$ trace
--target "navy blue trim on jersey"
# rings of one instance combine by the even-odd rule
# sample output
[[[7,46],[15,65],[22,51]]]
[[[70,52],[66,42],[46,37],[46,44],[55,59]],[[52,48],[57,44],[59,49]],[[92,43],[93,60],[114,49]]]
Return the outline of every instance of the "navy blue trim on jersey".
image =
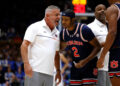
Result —
[[[60,33],[60,41],[65,41],[64,38],[64,33],[65,29],[64,27]]]
[[[90,41],[95,37],[95,36],[91,30],[88,26],[84,25],[83,28],[85,29],[82,29],[82,34],[84,39]]]

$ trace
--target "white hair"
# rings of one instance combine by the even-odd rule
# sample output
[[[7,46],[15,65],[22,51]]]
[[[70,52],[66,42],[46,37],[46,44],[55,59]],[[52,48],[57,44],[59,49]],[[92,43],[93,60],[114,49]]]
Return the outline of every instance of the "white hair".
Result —
[[[45,10],[45,16],[47,12],[48,14],[50,12],[54,9],[56,9],[60,10],[60,8],[54,5],[52,5],[48,6]]]

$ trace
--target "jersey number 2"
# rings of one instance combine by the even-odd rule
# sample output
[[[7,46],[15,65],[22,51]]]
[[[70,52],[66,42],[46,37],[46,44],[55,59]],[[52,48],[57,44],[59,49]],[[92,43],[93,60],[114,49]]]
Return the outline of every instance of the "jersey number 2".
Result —
[[[78,49],[76,47],[72,47],[72,49],[74,52],[74,57],[80,57],[80,55],[78,53]]]

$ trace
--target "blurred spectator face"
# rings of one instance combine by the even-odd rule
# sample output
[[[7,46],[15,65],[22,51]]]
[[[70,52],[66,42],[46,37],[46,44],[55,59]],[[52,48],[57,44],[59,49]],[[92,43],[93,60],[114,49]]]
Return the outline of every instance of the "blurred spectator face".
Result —
[[[8,67],[8,72],[11,72],[11,69],[12,68]]]
[[[12,27],[8,29],[8,32],[13,33],[15,33],[15,28]]]
[[[21,67],[19,67],[18,70],[19,73],[21,73]]]
[[[105,13],[106,7],[103,5],[102,4],[98,5],[95,9],[95,15],[96,19],[98,19],[100,21],[105,21]]]

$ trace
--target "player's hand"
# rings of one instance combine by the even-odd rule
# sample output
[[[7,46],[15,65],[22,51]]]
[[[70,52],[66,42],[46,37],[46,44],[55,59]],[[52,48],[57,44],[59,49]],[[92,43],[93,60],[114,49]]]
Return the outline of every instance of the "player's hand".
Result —
[[[104,64],[104,58],[99,58],[97,62],[97,67],[99,68],[103,68]]]
[[[74,62],[74,64],[76,68],[80,68],[84,67],[87,63],[87,61],[86,60],[82,60],[77,63]]]
[[[31,78],[33,74],[32,68],[29,63],[24,63],[24,70],[26,75]]]
[[[61,81],[61,72],[59,71],[57,71],[57,73],[55,77],[55,80],[57,86]]]

